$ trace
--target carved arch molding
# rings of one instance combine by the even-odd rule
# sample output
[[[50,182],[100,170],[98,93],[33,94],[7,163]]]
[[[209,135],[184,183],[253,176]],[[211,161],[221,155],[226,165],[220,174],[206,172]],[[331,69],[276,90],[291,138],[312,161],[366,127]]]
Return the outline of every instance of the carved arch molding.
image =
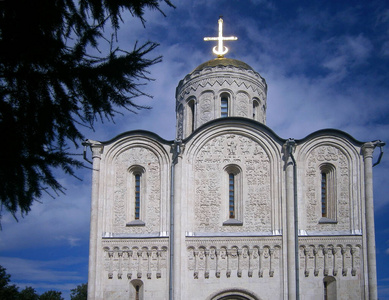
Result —
[[[260,299],[251,293],[246,291],[240,290],[227,290],[229,291],[224,291],[213,296],[208,299],[212,300],[260,300]]]

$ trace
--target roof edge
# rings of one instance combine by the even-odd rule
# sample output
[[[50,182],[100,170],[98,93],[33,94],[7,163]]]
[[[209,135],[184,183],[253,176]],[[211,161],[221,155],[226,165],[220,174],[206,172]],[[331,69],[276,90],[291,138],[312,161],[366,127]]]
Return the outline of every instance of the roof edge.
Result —
[[[106,141],[100,141],[103,145],[107,145],[115,142],[122,138],[138,135],[140,135],[151,138],[160,142],[163,144],[169,145],[175,142],[173,141],[175,140],[167,140],[161,137],[157,134],[153,132],[145,130],[137,129],[139,130],[133,130],[124,132]]]

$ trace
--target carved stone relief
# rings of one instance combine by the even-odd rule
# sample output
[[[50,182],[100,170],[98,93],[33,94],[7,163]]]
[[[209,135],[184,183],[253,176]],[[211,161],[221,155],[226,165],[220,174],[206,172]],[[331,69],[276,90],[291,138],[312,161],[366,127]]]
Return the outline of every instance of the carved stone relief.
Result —
[[[199,116],[200,121],[198,125],[200,126],[205,123],[213,119],[213,110],[214,112],[213,105],[214,105],[213,94],[212,92],[205,92],[200,96],[199,101],[199,107],[200,111]]]
[[[167,253],[167,247],[158,245],[151,246],[142,246],[144,247],[132,246],[107,246],[103,247],[104,254],[103,255],[103,260],[104,270],[106,273],[108,279],[142,279],[140,278],[148,279],[166,277],[167,271],[167,262],[168,258]]]
[[[242,117],[249,117],[249,98],[247,94],[246,93],[238,92],[236,96],[236,115]]]
[[[248,246],[231,246],[233,247],[220,246],[211,244],[210,246],[197,246],[192,245],[187,248],[188,258],[188,270],[193,272],[193,278],[197,279],[200,277],[207,279],[211,277],[216,278],[227,277],[273,277],[275,272],[279,275],[281,247],[277,245],[271,247],[258,245]]]
[[[327,146],[320,146],[310,152],[307,158],[305,177],[305,190],[307,226],[307,230],[323,231],[340,230],[350,230],[350,193],[349,189],[350,173],[347,159],[341,150],[334,146],[325,145]],[[335,166],[336,185],[335,186],[337,192],[336,195],[335,211],[337,224],[317,224],[321,218],[321,201],[320,178],[321,174],[320,167],[323,163],[329,163]]]
[[[179,139],[183,139],[183,128],[184,126],[183,121],[184,123],[183,114],[183,107],[181,104],[178,108],[177,113],[177,138]]]
[[[247,137],[236,134],[225,134],[216,137],[208,141],[199,152],[194,162],[195,174],[195,200],[194,204],[195,224],[195,230],[200,232],[209,231],[213,232],[238,231],[271,231],[271,196],[270,173],[270,160],[262,147],[253,140]],[[224,168],[230,164],[234,164],[239,165],[242,170],[242,177],[244,189],[242,199],[237,199],[237,201],[242,201],[242,206],[243,226],[235,226],[234,228],[222,226],[227,217],[221,215],[222,207],[228,203],[228,198],[222,199],[224,194],[222,189],[227,189],[229,186],[223,186]]]
[[[121,153],[114,162],[115,168],[115,178],[113,214],[113,229],[115,233],[135,233],[158,232],[161,215],[160,209],[161,197],[161,176],[160,163],[157,156],[151,150],[141,147],[133,147]],[[134,165],[142,166],[145,170],[145,176],[147,180],[145,195],[141,195],[141,209],[145,209],[145,219],[141,221],[145,222],[145,226],[139,227],[126,227],[126,223],[133,220],[135,216],[130,216],[128,207],[131,200],[132,202],[132,195],[129,194],[131,189],[128,185],[128,176],[132,176],[127,169]]]
[[[183,86],[179,86],[178,89],[180,88],[180,92],[177,96],[177,100],[178,99],[184,98],[187,94],[191,93],[199,88],[204,88],[207,86],[211,87],[215,90],[215,84],[222,86],[226,82],[230,86],[234,84],[238,87],[244,87],[244,90],[248,91],[252,91],[255,95],[255,97],[259,97],[261,99],[266,99],[265,92],[265,86],[259,81],[264,80],[261,78],[256,82],[253,80],[244,79],[240,76],[230,76],[227,78],[222,75],[219,76],[214,76],[205,78],[197,79],[192,79],[189,83],[189,81]]]
[[[355,276],[361,273],[360,267],[361,251],[359,244],[340,244],[332,245],[334,244],[318,245],[308,245],[300,244],[300,268],[306,277],[313,276],[335,276],[339,275],[344,276]]]

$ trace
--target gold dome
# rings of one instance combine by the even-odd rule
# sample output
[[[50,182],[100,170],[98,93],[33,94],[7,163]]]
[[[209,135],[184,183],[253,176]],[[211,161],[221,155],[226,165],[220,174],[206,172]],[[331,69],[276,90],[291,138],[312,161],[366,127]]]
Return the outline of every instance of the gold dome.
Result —
[[[192,73],[199,71],[208,67],[225,66],[225,67],[229,66],[233,66],[234,67],[248,70],[252,70],[254,71],[252,67],[251,67],[247,64],[241,61],[234,59],[226,58],[222,57],[224,58],[216,58],[208,61],[200,65],[191,72]]]

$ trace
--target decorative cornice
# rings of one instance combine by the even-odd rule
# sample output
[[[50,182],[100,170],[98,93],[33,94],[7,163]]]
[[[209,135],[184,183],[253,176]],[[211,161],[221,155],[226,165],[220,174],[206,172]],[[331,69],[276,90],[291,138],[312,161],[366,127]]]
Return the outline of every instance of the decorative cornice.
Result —
[[[229,85],[233,85],[234,83],[239,87],[244,86],[245,91],[250,88],[254,92],[261,94],[266,94],[267,90],[266,83],[262,82],[251,77],[245,76],[242,74],[230,74],[227,76],[220,74],[208,76],[202,76],[195,79],[189,80],[185,83],[181,82],[177,88],[176,100],[179,100],[183,98],[185,94],[188,94],[192,91],[196,91],[199,87],[204,88],[207,86],[212,87],[217,84],[221,87],[225,82]],[[242,79],[242,75],[244,76]]]
[[[161,244],[167,246],[168,244],[168,237],[164,238],[103,238],[102,241],[102,245],[105,246],[111,245],[112,246],[126,246],[130,245],[135,246],[144,245],[142,246],[148,245]]]
[[[166,232],[162,232],[158,233],[130,233],[132,234],[124,233],[104,233],[102,237],[104,239],[138,239],[149,238],[147,239],[154,238],[168,238],[168,233]]]

